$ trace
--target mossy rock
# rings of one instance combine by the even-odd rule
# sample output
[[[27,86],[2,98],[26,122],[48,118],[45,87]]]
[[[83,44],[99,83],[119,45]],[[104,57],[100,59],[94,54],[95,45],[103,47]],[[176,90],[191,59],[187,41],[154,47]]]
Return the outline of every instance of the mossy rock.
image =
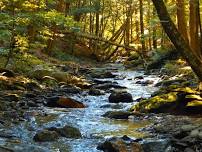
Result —
[[[140,101],[139,103],[133,106],[132,106],[130,110],[132,111],[147,112],[155,111],[155,109],[158,109],[164,105],[170,104],[171,103],[175,103],[173,102],[177,101],[177,92],[171,92],[169,93],[160,95],[152,97],[151,98]]]
[[[33,78],[40,80],[44,79],[42,78],[46,76],[51,76],[52,75],[52,71],[44,69],[39,69],[35,70],[30,73],[30,77]]]
[[[131,112],[123,111],[109,111],[107,112],[102,116],[109,118],[120,119],[128,119],[129,116],[133,114]]]
[[[181,88],[177,88],[172,91],[179,92],[185,92],[189,94],[201,94],[199,92],[192,88],[188,87],[185,87]]]
[[[58,139],[59,137],[58,133],[55,131],[44,130],[42,131],[41,131],[37,133],[36,134],[33,139],[35,140],[33,141],[39,142],[54,141]]]
[[[54,127],[48,128],[48,130],[57,132],[60,136],[67,138],[72,138],[77,139],[82,137],[81,133],[79,129],[71,126],[65,125],[67,126],[61,127],[63,128],[58,128]]]

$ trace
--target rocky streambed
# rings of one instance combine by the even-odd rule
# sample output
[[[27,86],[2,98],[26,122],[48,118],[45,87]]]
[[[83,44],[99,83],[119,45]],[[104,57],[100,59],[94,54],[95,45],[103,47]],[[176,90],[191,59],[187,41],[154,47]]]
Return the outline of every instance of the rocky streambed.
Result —
[[[153,86],[161,80],[157,75],[144,75],[144,71],[137,71],[127,70],[121,65],[108,65],[107,68],[97,68],[82,71],[85,75],[89,76],[90,85],[82,86],[82,89],[64,84],[59,84],[59,86],[53,89],[40,90],[34,88],[30,91],[23,91],[21,99],[13,95],[16,93],[10,90],[10,94],[5,96],[5,92],[1,92],[2,96],[2,100],[6,98],[10,105],[4,102],[4,110],[1,114],[0,129],[1,129],[0,138],[0,151],[5,152],[9,151],[19,152],[24,151],[49,152],[90,152],[107,151],[111,152],[116,151],[129,151],[133,152],[146,151],[150,152],[179,151],[183,149],[192,152],[191,150],[201,149],[200,140],[201,128],[200,117],[196,117],[192,118],[183,116],[174,116],[166,114],[147,114],[128,112],[131,106],[137,103],[140,99],[150,97],[152,93],[159,89]],[[198,139],[190,144],[190,139]],[[175,148],[172,147],[172,142],[175,143]]]

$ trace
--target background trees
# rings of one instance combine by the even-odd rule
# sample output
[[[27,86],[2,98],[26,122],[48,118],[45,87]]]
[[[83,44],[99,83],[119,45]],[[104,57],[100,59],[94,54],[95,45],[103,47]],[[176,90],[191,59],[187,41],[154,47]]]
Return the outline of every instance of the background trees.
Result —
[[[121,56],[127,56],[135,52],[137,52],[145,58],[150,54],[156,50],[169,47],[172,45],[165,33],[156,14],[156,10],[150,0],[122,0],[118,1],[112,0],[55,0],[39,0],[35,1],[31,0],[2,0],[0,3],[0,20],[1,29],[0,36],[0,40],[1,54],[8,56],[5,66],[10,62],[10,58],[17,52],[29,52],[42,51],[52,56],[62,51],[68,53],[73,54],[78,50],[85,50],[78,55],[82,55],[89,54],[99,60],[108,60],[114,57]],[[164,0],[165,4],[172,20],[185,40],[189,43],[191,48],[197,56],[201,56],[201,48],[202,48],[200,35],[201,32],[200,6],[199,0],[190,0],[189,2],[182,0]]]

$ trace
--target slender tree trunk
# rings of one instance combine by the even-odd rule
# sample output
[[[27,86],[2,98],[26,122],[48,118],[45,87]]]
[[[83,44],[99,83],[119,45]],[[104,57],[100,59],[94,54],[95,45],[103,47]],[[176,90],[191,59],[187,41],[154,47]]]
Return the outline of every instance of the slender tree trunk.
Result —
[[[153,26],[152,31],[153,29],[152,37],[153,45],[153,49],[157,49],[157,33],[156,26]],[[153,16],[157,15],[156,14],[156,11],[154,7],[153,9]]]
[[[185,9],[185,1],[183,0],[177,0],[177,19],[178,29],[180,33],[187,42],[189,42],[188,37],[187,28],[187,24],[185,16],[186,16]]]
[[[197,7],[198,3],[197,0],[191,0],[189,1],[190,9],[190,19],[189,23],[190,37],[190,45],[193,51],[199,56],[201,56],[199,41],[199,34],[198,36],[199,30],[199,19],[197,10],[198,6]]]
[[[152,0],[154,5],[155,5],[157,12],[158,15],[164,30],[176,48],[182,55],[186,60],[193,70],[198,77],[200,81],[201,83],[202,81],[202,62],[200,58],[194,54],[191,48],[188,44],[184,39],[177,29],[175,25],[171,19],[169,15],[163,0]]]
[[[144,34],[144,27],[143,12],[143,1],[141,0],[139,0],[140,12],[140,26],[141,36],[141,40],[142,50],[143,56],[146,56],[146,48]]]

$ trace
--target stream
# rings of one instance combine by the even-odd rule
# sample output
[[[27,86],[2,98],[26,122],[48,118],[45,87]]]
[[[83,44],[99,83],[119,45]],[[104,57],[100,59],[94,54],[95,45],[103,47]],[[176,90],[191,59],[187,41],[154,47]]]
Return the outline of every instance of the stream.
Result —
[[[44,107],[40,109],[48,115],[46,116],[36,116],[30,117],[27,121],[15,126],[0,130],[11,134],[15,137],[8,139],[0,138],[0,145],[3,147],[11,147],[15,149],[16,152],[24,151],[49,152],[69,152],[67,151],[76,152],[100,152],[96,148],[99,143],[103,141],[107,138],[114,136],[121,136],[126,135],[132,138],[140,138],[145,136],[148,134],[136,131],[138,129],[146,126],[150,124],[150,122],[145,120],[145,121],[136,122],[129,120],[115,120],[102,117],[102,115],[108,111],[122,110],[126,110],[136,103],[122,103],[116,104],[108,102],[109,93],[99,96],[89,96],[85,91],[81,94],[77,94],[71,97],[84,103],[88,107],[83,109],[50,108]],[[118,78],[99,79],[102,81],[108,80],[109,81],[117,82],[119,85],[127,87],[127,91],[132,94],[134,100],[143,97],[149,97],[152,93],[158,89],[153,85],[161,79],[155,75],[144,75],[144,71],[137,71],[127,70],[123,68],[120,64],[118,67],[118,71],[115,71],[114,74],[118,75]],[[81,131],[82,135],[82,139],[74,139],[60,138],[54,142],[48,142],[38,143],[33,141],[33,137],[36,132],[45,128],[52,127],[61,127],[65,125],[69,125],[73,126],[77,128]],[[136,80],[133,79],[137,76],[143,76],[145,80],[151,80],[155,82],[153,84],[144,86],[140,84],[136,84]],[[34,108],[32,112],[35,110]],[[5,148],[5,152],[7,149]]]

